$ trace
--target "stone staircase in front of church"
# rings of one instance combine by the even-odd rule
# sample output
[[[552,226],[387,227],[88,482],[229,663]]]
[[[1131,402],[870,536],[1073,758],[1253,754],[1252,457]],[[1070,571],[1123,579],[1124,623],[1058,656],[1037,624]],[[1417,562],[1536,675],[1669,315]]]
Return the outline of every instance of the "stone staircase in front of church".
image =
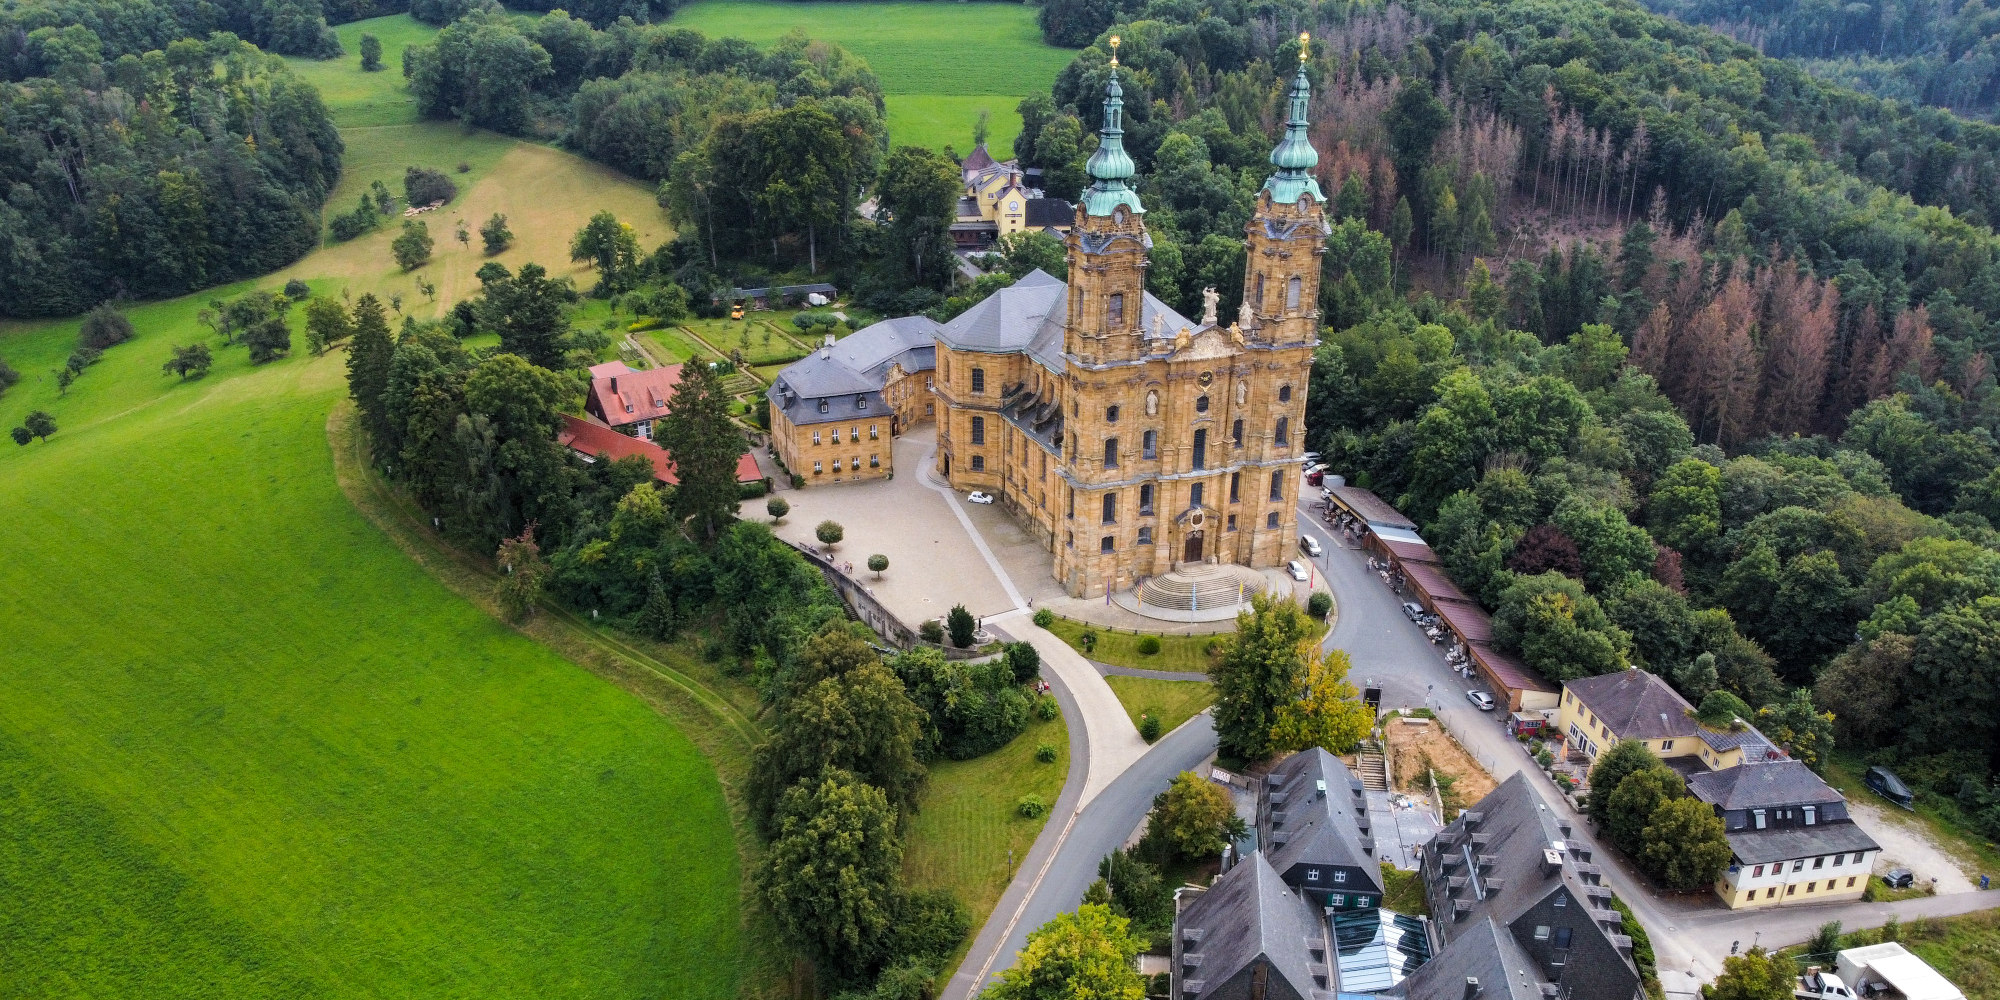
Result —
[[[1235,607],[1267,589],[1268,581],[1261,572],[1230,564],[1185,563],[1178,566],[1172,572],[1147,580],[1138,591],[1141,604],[1172,611],[1201,612]]]

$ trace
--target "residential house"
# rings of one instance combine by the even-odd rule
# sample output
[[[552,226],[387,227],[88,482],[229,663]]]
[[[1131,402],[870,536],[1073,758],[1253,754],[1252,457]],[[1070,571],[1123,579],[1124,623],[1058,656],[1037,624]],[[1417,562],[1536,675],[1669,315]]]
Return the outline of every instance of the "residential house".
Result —
[[[681,365],[672,365],[646,370],[634,370],[619,360],[590,367],[591,383],[585,402],[586,412],[611,428],[644,440],[652,440],[655,422],[666,415],[667,403],[680,379]]]
[[[562,426],[557,435],[558,443],[569,449],[584,462],[594,462],[602,459],[612,461],[635,456],[642,457],[653,465],[655,483],[665,486],[678,485],[678,479],[669,452],[651,441],[621,433],[599,422],[566,414],[562,416]],[[753,457],[746,453],[738,457],[736,470],[738,483],[745,484],[762,482],[764,478]]]
[[[1556,728],[1568,743],[1570,752],[1592,760],[1619,740],[1640,740],[1667,764],[1684,774],[1728,768],[1783,755],[1758,730],[1741,720],[1727,728],[1710,728],[1698,722],[1694,707],[1660,677],[1642,669],[1632,668],[1619,672],[1565,681]]]
[[[1337,758],[1324,749],[1315,747],[1287,758],[1266,776],[1258,810],[1257,835],[1271,866],[1286,883],[1304,892],[1314,904],[1334,911],[1378,908],[1383,891],[1379,862],[1374,853],[1363,783]]]
[[[1546,979],[1539,966],[1508,929],[1490,915],[1466,926],[1446,947],[1421,966],[1389,995],[1401,1000],[1550,1000],[1560,994],[1555,983]]]
[[[1622,932],[1622,919],[1586,844],[1571,840],[1570,822],[1548,806],[1524,773],[1516,773],[1442,830],[1425,848],[1420,867],[1435,933],[1442,943],[1435,953],[1460,968],[1494,964],[1485,955],[1495,949],[1516,955],[1527,963],[1502,962],[1555,989],[1550,995],[1572,1000],[1636,1000],[1641,994],[1640,978],[1632,956],[1632,940]],[[1436,983],[1427,979],[1425,1000],[1442,995]],[[1454,949],[1472,949],[1472,957]]]
[[[1182,1000],[1319,1000],[1330,997],[1329,926],[1308,896],[1288,885],[1261,852],[1254,852],[1221,875],[1212,885],[1180,904],[1176,916],[1172,947],[1172,997]]]
[[[1074,225],[1075,207],[1067,200],[1045,197],[1033,172],[1021,169],[1016,161],[995,162],[982,143],[960,164],[964,186],[950,230],[955,244],[961,250],[973,251],[991,248],[1001,237],[1032,229],[1062,237]]]
[[[1724,770],[1695,774],[1687,779],[1689,793],[1712,806],[1723,821],[1732,853],[1731,863],[1715,884],[1715,891],[1730,908],[1858,899],[1866,889],[1879,845],[1850,819],[1846,799],[1798,760],[1782,759],[1744,763]]]

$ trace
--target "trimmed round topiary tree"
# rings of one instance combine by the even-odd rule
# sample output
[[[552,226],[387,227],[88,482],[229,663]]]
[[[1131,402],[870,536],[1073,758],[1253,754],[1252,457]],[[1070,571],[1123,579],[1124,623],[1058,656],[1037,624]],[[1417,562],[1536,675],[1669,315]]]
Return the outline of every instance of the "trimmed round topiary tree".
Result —
[[[1046,629],[1054,624],[1056,617],[1053,611],[1047,608],[1037,609],[1033,616],[1033,623],[1038,627]]]
[[[774,524],[781,523],[783,518],[790,512],[790,504],[783,497],[773,496],[767,500],[766,506],[767,512],[772,518]]]
[[[1147,635],[1139,638],[1137,642],[1137,650],[1139,654],[1149,656],[1159,654],[1163,646],[1158,636]]]
[[[1158,716],[1151,714],[1147,714],[1140,720],[1139,732],[1143,740],[1149,744],[1156,742],[1162,734],[1162,723]]]
[[[866,564],[868,569],[875,573],[876,577],[880,579],[882,572],[889,568],[889,560],[887,556],[882,554],[873,554],[868,557]]]
[[[1048,804],[1037,794],[1031,793],[1021,797],[1017,802],[1017,813],[1024,818],[1035,819],[1044,816],[1049,810]]]
[[[838,523],[829,519],[821,522],[815,529],[815,537],[830,550],[844,538],[844,528]]]
[[[1314,591],[1308,601],[1307,608],[1308,614],[1316,619],[1324,620],[1333,608],[1333,599],[1331,594],[1321,591]]]

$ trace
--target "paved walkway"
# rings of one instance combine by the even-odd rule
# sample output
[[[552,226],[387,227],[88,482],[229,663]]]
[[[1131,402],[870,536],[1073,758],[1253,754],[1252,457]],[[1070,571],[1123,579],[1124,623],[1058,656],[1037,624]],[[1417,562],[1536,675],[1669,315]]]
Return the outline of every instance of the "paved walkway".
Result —
[[[1210,681],[1210,675],[1204,672],[1165,671],[1114,665],[1092,660],[1087,661],[1103,676],[1128,676],[1173,681]]]

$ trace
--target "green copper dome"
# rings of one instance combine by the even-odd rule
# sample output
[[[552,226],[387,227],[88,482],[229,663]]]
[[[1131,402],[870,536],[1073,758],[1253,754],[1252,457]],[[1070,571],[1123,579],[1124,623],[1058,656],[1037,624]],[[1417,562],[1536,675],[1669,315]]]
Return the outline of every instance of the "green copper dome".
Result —
[[[1120,204],[1136,215],[1144,212],[1137,194],[1127,182],[1137,172],[1134,162],[1122,144],[1122,89],[1116,75],[1117,65],[1114,58],[1106,91],[1103,125],[1100,131],[1100,144],[1087,160],[1086,169],[1093,182],[1083,193],[1082,201],[1088,215],[1109,217]]]
[[[1320,158],[1308,139],[1309,122],[1307,118],[1310,88],[1302,61],[1290,93],[1290,112],[1284,137],[1273,150],[1268,159],[1277,170],[1268,178],[1264,187],[1276,202],[1292,203],[1308,192],[1317,203],[1325,199],[1312,173]]]

